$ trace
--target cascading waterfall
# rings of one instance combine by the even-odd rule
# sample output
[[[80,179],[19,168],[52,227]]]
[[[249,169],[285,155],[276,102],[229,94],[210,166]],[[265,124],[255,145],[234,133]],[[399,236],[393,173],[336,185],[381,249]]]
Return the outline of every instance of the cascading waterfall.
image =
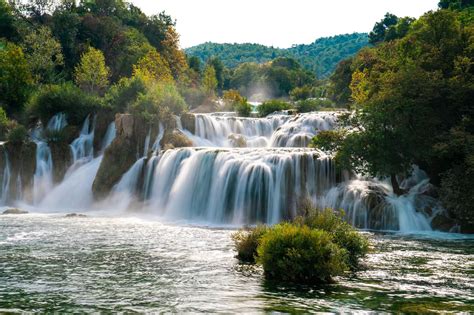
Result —
[[[138,153],[137,160],[114,187],[107,200],[97,203],[93,198],[92,185],[102,160],[102,154],[115,137],[115,124],[111,123],[103,140],[101,153],[95,158],[93,149],[95,120],[89,117],[85,120],[78,138],[70,145],[74,163],[67,172],[63,181],[55,187],[52,182],[52,166],[51,151],[42,137],[42,129],[38,128],[32,136],[37,145],[37,166],[34,178],[35,205],[48,211],[79,211],[93,209],[115,209],[119,211],[137,208],[172,219],[182,219],[221,224],[254,224],[259,222],[272,224],[295,216],[300,202],[309,200],[318,207],[341,208],[345,210],[347,220],[358,228],[380,230],[395,230],[406,232],[430,230],[430,217],[419,209],[429,209],[433,214],[441,208],[438,202],[424,193],[429,185],[427,175],[416,169],[411,177],[400,185],[409,193],[403,196],[396,196],[393,192],[389,181],[359,177],[343,178],[335,170],[332,158],[319,150],[305,148],[312,137],[321,131],[336,128],[339,112],[316,112],[293,116],[286,114],[274,114],[264,118],[240,118],[231,113],[195,114],[195,134],[184,129],[177,117],[177,127],[199,147],[170,149],[160,153],[160,145],[165,129],[161,124],[155,141],[151,145],[151,130],[145,138],[143,152]],[[11,177],[10,165],[7,154],[1,180],[0,202],[4,203],[10,199],[9,192]],[[60,132],[67,124],[65,115],[58,114],[48,124],[48,130]],[[22,184],[20,176],[15,184]]]
[[[4,153],[4,168],[2,173],[1,174],[1,182],[0,201],[0,205],[2,206],[6,205],[7,202],[9,197],[9,191],[11,172],[11,168],[10,163],[7,152],[5,150]]]
[[[73,142],[70,146],[73,158],[74,165],[78,162],[82,163],[87,162],[92,158],[94,154],[93,149],[94,133],[95,125],[95,116],[93,119],[92,127],[90,121],[89,115],[85,120],[82,127],[79,137],[73,141]]]
[[[305,147],[309,144],[309,140],[320,131],[333,129],[336,125],[338,112],[316,112],[294,116],[283,114],[276,114],[270,115],[264,118],[249,118],[235,117],[235,113],[196,114],[195,117],[196,122],[195,135],[191,135],[191,138],[197,146],[235,147],[236,142],[247,147]]]
[[[79,138],[75,140],[71,146],[76,150],[76,163],[68,171],[63,182],[57,186],[43,199],[39,205],[41,209],[52,211],[77,210],[88,210],[93,204],[94,200],[92,192],[92,186],[102,160],[103,155],[93,158],[93,150],[94,130],[89,130],[89,117],[85,121]],[[103,143],[110,144],[115,136],[115,124],[111,123],[108,128]]]
[[[37,147],[36,152],[36,169],[34,177],[34,186],[33,190],[34,200],[34,204],[36,204],[52,189],[53,185],[53,174],[52,176],[53,167],[52,156],[51,151],[47,143],[42,141],[37,141],[36,143]]]
[[[211,149],[187,149],[167,150],[156,165],[151,196],[148,207],[156,211],[165,211],[166,217],[203,220],[210,222],[243,224],[259,222],[273,223],[294,216],[298,198],[310,198],[314,200],[323,192],[335,184],[335,175],[331,160],[320,151],[309,149]]]
[[[52,154],[48,143],[45,141],[43,133],[44,129],[40,126],[33,131],[32,137],[35,142],[37,147],[36,152],[36,169],[33,180],[34,184],[33,189],[33,202],[36,206],[53,187],[53,167]],[[47,131],[52,132],[58,132],[67,126],[66,114],[60,113],[51,118],[47,125]],[[16,191],[21,191],[22,189]]]

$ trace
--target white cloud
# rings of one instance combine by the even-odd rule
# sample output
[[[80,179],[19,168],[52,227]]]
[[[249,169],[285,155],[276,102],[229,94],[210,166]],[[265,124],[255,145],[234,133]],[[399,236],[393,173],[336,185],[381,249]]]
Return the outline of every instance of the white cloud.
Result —
[[[436,9],[438,0],[311,0],[294,0],[290,1],[276,0],[160,0],[153,1],[146,0],[133,0],[131,1],[149,15],[165,11],[177,20],[177,29],[181,36],[181,43],[184,48],[208,41],[222,43],[226,42],[237,43],[249,42],[288,48],[291,44],[312,43],[316,38],[354,32],[370,32],[375,22],[380,20],[387,11],[400,16],[407,16],[418,17],[427,11]]]

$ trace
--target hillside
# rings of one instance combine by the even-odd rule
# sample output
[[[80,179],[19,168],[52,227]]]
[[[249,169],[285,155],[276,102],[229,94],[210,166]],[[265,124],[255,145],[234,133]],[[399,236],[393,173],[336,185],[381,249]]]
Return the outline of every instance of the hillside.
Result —
[[[362,48],[368,45],[368,37],[366,33],[355,33],[317,39],[314,43],[306,45],[296,45],[287,49],[282,49],[256,44],[218,44],[209,42],[186,49],[186,53],[191,56],[198,56],[204,63],[210,56],[215,56],[220,58],[226,67],[233,68],[242,63],[249,62],[263,63],[271,60],[277,57],[284,56],[293,57],[299,61],[305,68],[312,71],[320,78],[328,77],[332,73],[339,62],[353,55]]]

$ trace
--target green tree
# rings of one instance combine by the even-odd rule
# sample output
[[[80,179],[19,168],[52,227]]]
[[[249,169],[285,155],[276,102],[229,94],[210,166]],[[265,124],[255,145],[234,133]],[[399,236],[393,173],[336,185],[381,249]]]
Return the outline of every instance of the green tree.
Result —
[[[386,13],[384,17],[381,21],[376,23],[372,31],[370,32],[369,37],[369,42],[372,44],[376,44],[385,40],[386,33],[389,28],[396,25],[398,23],[399,19],[397,16],[390,13]]]
[[[168,64],[157,51],[150,51],[142,58],[138,62],[133,68],[133,75],[142,77],[146,81],[169,82],[174,82],[172,74]]]
[[[105,58],[102,52],[92,47],[91,47],[82,55],[80,63],[76,66],[74,76],[75,82],[82,90],[90,93],[101,94],[105,91],[109,83],[109,69],[105,63]]]
[[[217,80],[217,88],[221,91],[224,85],[224,65],[221,60],[217,57],[211,57],[208,61],[207,63],[213,67],[215,71],[215,76]]]
[[[30,88],[33,83],[32,75],[27,61],[21,47],[11,43],[6,43],[4,47],[0,49],[0,104],[6,107],[8,114],[19,113],[22,109],[24,104],[28,97]]]
[[[37,29],[26,36],[24,45],[27,58],[29,64],[37,81],[41,83],[55,82],[58,78],[58,72],[64,64],[64,58],[62,52],[61,44],[53,37],[50,29],[46,26],[42,26]]]
[[[203,87],[208,95],[212,97],[215,93],[218,85],[218,82],[216,78],[216,73],[214,67],[210,65],[207,65],[205,69],[202,81]]]
[[[13,11],[10,5],[4,0],[0,0],[0,38],[5,38],[9,40],[13,40],[12,39],[17,36],[17,32],[16,28],[14,24],[15,22],[15,18],[13,14]]]

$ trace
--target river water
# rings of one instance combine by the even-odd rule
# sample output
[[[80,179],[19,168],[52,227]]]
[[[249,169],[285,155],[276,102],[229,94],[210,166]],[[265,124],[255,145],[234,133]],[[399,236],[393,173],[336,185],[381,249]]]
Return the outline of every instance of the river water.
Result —
[[[138,312],[258,312],[278,311],[289,312],[304,311],[401,311],[405,312],[424,311],[474,311],[474,240],[462,235],[433,233],[417,235],[368,233],[374,250],[365,260],[363,270],[337,279],[337,284],[321,287],[296,287],[272,284],[265,281],[259,268],[240,264],[235,258],[236,253],[230,236],[235,230],[231,228],[203,227],[161,222],[154,217],[105,217],[100,214],[85,218],[67,218],[62,214],[0,215],[0,311],[77,312],[105,311]]]

